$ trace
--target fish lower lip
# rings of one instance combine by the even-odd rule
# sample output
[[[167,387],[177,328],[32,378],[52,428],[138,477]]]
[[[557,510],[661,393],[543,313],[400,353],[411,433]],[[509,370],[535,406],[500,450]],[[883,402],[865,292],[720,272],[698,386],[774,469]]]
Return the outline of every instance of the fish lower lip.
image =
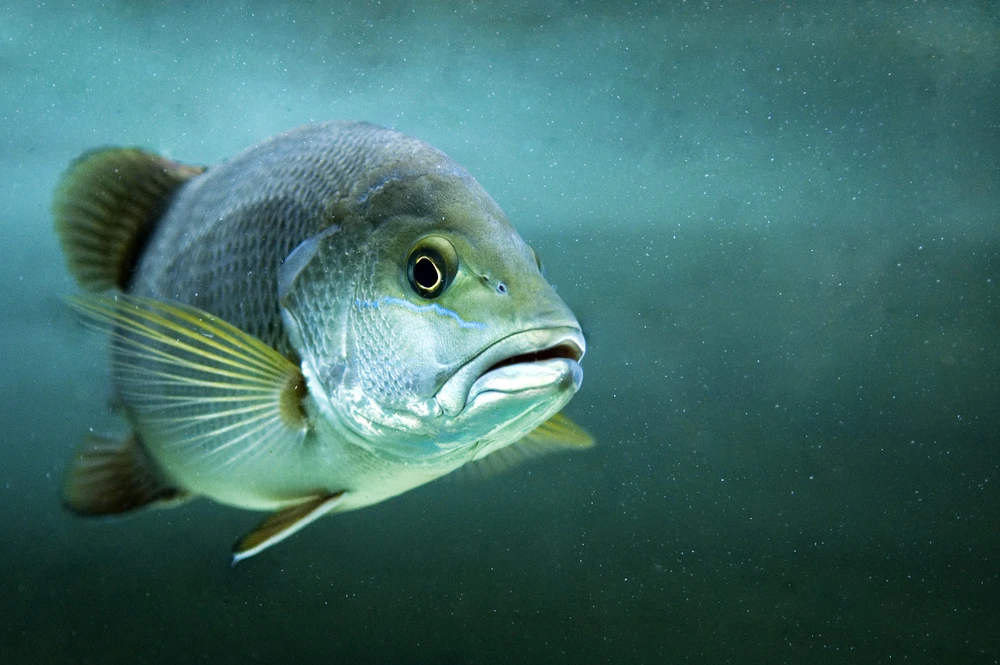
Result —
[[[550,384],[569,378],[579,383],[580,371],[579,363],[585,352],[585,341],[579,328],[571,326],[522,331],[509,336],[488,347],[458,370],[439,390],[436,399],[445,415],[453,416],[462,411],[469,398],[486,391],[505,392],[517,392]]]
[[[491,369],[478,378],[470,388],[467,402],[471,402],[480,395],[488,392],[512,394],[521,393],[535,389],[545,388],[561,383],[578,385],[582,377],[582,369],[576,360],[569,358],[552,358],[540,360],[516,362]]]

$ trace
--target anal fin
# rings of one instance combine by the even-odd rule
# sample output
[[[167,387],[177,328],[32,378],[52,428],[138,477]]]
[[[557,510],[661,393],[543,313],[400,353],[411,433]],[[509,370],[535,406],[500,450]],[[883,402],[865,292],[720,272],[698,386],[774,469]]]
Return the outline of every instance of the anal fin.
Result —
[[[232,566],[287,538],[335,508],[343,498],[344,491],[331,494],[324,494],[273,514],[260,523],[256,528],[237,542],[233,548]]]
[[[153,505],[161,505],[179,502],[187,498],[187,494],[166,482],[153,461],[143,449],[136,435],[131,434],[119,441],[93,436],[87,437],[74,459],[65,481],[63,499],[66,507],[78,514],[92,516],[122,514]]]

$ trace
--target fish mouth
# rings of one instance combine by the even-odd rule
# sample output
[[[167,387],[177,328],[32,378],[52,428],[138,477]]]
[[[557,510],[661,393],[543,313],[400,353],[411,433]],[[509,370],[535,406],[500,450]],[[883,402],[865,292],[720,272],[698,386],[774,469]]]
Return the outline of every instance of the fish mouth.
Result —
[[[543,388],[561,383],[572,384],[577,388],[582,378],[582,370],[579,364],[586,347],[582,331],[572,326],[534,329],[512,334],[490,345],[460,368],[441,388],[435,397],[444,414],[455,417],[476,397],[485,392],[516,393]]]

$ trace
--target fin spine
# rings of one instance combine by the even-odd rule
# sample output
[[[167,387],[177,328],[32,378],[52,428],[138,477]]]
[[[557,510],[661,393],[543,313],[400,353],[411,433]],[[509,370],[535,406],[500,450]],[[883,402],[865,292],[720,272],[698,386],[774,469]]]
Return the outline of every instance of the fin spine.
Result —
[[[257,527],[234,544],[231,565],[234,567],[241,561],[257,554],[269,547],[282,541],[333,510],[342,500],[344,491],[320,495],[295,506],[274,513],[261,522]]]

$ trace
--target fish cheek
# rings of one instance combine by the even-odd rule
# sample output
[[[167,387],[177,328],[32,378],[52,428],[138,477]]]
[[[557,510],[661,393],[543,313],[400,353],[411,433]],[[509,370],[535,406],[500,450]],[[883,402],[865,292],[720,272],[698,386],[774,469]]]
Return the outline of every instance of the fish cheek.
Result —
[[[479,280],[462,271],[461,251],[451,258],[454,266],[449,266],[445,250],[457,236],[448,230],[442,230],[434,218],[400,215],[384,222],[372,235],[369,258],[356,283],[355,307],[351,317],[350,336],[353,345],[348,360],[356,381],[353,385],[385,407],[395,410],[409,410],[413,403],[429,401],[458,368],[481,349],[492,328],[486,322],[487,311],[480,302],[476,308],[477,291],[482,290]],[[409,261],[426,246],[437,253],[431,255],[441,262],[441,275],[450,267],[458,274],[433,298],[418,292],[419,284],[412,284]],[[470,316],[471,309],[479,309],[482,316]]]
[[[287,257],[279,271],[278,286],[281,318],[290,344],[300,359],[302,368],[308,379],[310,393],[333,397],[340,389],[345,369],[343,362],[345,354],[344,339],[350,313],[353,291],[350,278],[356,268],[352,254],[345,249],[357,242],[348,234],[334,225],[315,236],[305,241]]]
[[[346,360],[350,368],[347,389],[374,401],[383,409],[394,411],[409,411],[412,401],[425,393],[427,381],[421,359],[426,352],[420,341],[428,336],[399,286],[396,272],[400,270],[398,262],[384,259],[386,252],[371,251],[364,261],[355,284],[355,295],[347,332],[347,351]]]

